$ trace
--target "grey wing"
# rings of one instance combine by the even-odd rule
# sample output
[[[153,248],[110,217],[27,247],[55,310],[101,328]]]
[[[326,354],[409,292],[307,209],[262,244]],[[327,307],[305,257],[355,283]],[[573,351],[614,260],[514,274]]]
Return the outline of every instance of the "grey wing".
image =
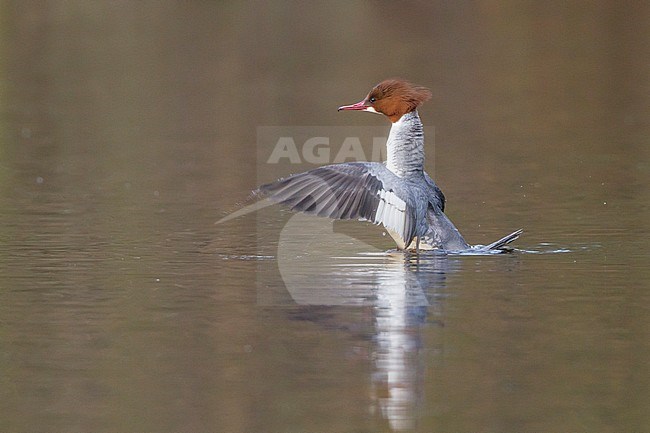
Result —
[[[320,167],[303,173],[296,174],[262,186],[257,190],[272,200],[287,206],[292,210],[314,215],[336,219],[354,219],[370,221],[376,224],[381,224],[394,234],[398,235],[407,247],[416,235],[416,219],[415,208],[406,191],[402,180],[380,163],[345,163]]]
[[[467,250],[469,246],[451,220],[444,214],[445,204],[445,196],[429,175],[425,173],[425,179],[428,185],[430,192],[427,213],[427,221],[428,225],[425,240],[429,244],[442,249],[453,251]]]
[[[444,212],[446,200],[444,195],[440,188],[435,183],[429,175],[425,171],[424,176],[426,181],[433,193],[428,196],[433,198],[430,199],[430,203]]]

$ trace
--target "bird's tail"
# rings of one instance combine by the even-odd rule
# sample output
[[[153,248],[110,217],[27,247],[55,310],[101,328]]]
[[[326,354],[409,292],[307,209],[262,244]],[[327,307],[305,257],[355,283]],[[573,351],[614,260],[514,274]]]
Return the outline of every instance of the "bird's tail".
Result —
[[[481,248],[483,250],[504,250],[509,248],[504,248],[506,245],[512,242],[518,238],[524,231],[520,229],[492,243]]]

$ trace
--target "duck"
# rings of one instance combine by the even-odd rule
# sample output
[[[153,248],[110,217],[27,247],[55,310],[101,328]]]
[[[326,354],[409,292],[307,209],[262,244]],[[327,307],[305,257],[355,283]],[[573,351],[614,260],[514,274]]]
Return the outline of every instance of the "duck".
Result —
[[[386,144],[386,162],[348,162],[321,166],[305,172],[294,174],[260,186],[255,192],[296,212],[339,220],[360,220],[383,226],[395,242],[398,250],[414,251],[418,253],[422,250],[441,250],[447,252],[500,252],[513,251],[508,245],[518,238],[524,231],[519,229],[500,239],[487,245],[470,245],[445,213],[446,198],[441,190],[425,170],[424,128],[417,109],[433,95],[427,88],[399,78],[392,78],[380,82],[358,103],[338,107],[338,111],[363,111],[382,115],[392,123]]]

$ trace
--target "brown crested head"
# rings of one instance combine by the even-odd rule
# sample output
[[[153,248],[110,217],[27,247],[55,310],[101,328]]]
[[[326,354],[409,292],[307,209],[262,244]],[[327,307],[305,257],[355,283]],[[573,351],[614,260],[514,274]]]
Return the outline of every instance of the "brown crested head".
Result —
[[[415,85],[403,79],[389,79],[381,82],[374,87],[368,94],[364,100],[352,105],[339,107],[339,110],[358,110],[376,112],[386,115],[392,122],[396,122],[405,114],[414,110],[420,105],[431,98],[432,94],[427,88]]]

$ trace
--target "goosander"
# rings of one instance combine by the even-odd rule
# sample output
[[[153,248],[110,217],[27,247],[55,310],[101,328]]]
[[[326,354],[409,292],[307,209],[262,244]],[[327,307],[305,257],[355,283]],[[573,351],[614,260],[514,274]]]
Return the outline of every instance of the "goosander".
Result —
[[[417,111],[418,107],[433,96],[428,89],[401,79],[389,79],[379,83],[358,103],[339,107],[337,111],[350,110],[371,112],[385,115],[392,123],[387,142],[387,159],[386,163],[370,162],[354,162],[329,165],[286,177],[259,187],[258,193],[287,206],[292,210],[329,218],[342,220],[355,219],[383,225],[401,250],[439,249],[452,252],[506,250],[505,246],[519,237],[523,230],[518,230],[486,246],[470,246],[444,212],[445,198],[441,190],[424,170],[424,143],[423,126]]]

